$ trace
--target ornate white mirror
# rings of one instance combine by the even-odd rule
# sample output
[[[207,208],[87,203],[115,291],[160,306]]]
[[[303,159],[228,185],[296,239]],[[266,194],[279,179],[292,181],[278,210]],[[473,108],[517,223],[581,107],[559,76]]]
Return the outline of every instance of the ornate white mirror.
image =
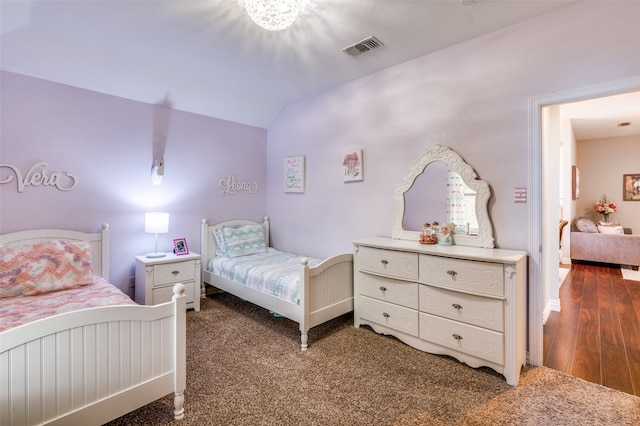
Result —
[[[422,154],[407,172],[402,182],[396,188],[395,196],[397,208],[397,213],[392,234],[392,238],[418,241],[423,224],[427,222],[452,222],[456,224],[453,236],[455,245],[472,246],[490,248],[494,248],[494,240],[492,226],[488,213],[487,206],[491,193],[489,186],[485,181],[479,180],[477,174],[457,153],[447,147],[435,145]]]

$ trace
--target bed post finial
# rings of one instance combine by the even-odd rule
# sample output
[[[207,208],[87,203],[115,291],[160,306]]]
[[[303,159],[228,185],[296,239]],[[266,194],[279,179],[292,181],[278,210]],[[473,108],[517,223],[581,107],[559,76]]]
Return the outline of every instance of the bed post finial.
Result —
[[[104,223],[101,225],[101,229],[103,230],[107,230],[109,229],[109,225],[108,223]]]
[[[202,220],[201,218],[201,224],[206,225],[207,223],[207,219],[203,218]]]

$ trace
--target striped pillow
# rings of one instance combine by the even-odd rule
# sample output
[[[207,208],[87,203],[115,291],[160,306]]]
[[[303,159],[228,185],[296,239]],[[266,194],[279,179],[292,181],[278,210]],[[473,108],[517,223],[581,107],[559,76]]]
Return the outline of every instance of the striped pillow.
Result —
[[[225,240],[223,235],[222,228],[216,228],[211,231],[213,235],[216,247],[216,256],[228,256],[228,252]]]
[[[263,253],[267,251],[264,229],[260,223],[253,225],[229,226],[223,226],[222,232],[226,247],[228,256],[232,257],[236,257],[259,253]]]
[[[0,247],[0,298],[27,296],[67,289],[93,283],[91,247],[87,241],[78,241],[70,242],[59,240],[53,240],[44,242],[18,245],[9,245]]]

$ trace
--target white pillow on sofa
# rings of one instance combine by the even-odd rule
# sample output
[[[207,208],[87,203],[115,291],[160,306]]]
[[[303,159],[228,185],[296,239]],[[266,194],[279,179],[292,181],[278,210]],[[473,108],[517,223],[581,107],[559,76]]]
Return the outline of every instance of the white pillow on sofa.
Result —
[[[598,224],[597,227],[599,233],[606,234],[624,235],[624,230],[622,226],[618,225],[613,226],[609,225],[602,225]]]

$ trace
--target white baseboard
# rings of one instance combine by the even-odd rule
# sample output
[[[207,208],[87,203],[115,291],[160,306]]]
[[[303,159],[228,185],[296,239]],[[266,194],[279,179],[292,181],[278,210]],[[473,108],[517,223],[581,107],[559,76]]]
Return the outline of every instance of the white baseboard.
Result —
[[[548,300],[544,310],[543,313],[543,324],[546,324],[546,322],[549,316],[552,311],[559,312],[561,311],[560,300],[558,299],[554,299],[556,300]]]

